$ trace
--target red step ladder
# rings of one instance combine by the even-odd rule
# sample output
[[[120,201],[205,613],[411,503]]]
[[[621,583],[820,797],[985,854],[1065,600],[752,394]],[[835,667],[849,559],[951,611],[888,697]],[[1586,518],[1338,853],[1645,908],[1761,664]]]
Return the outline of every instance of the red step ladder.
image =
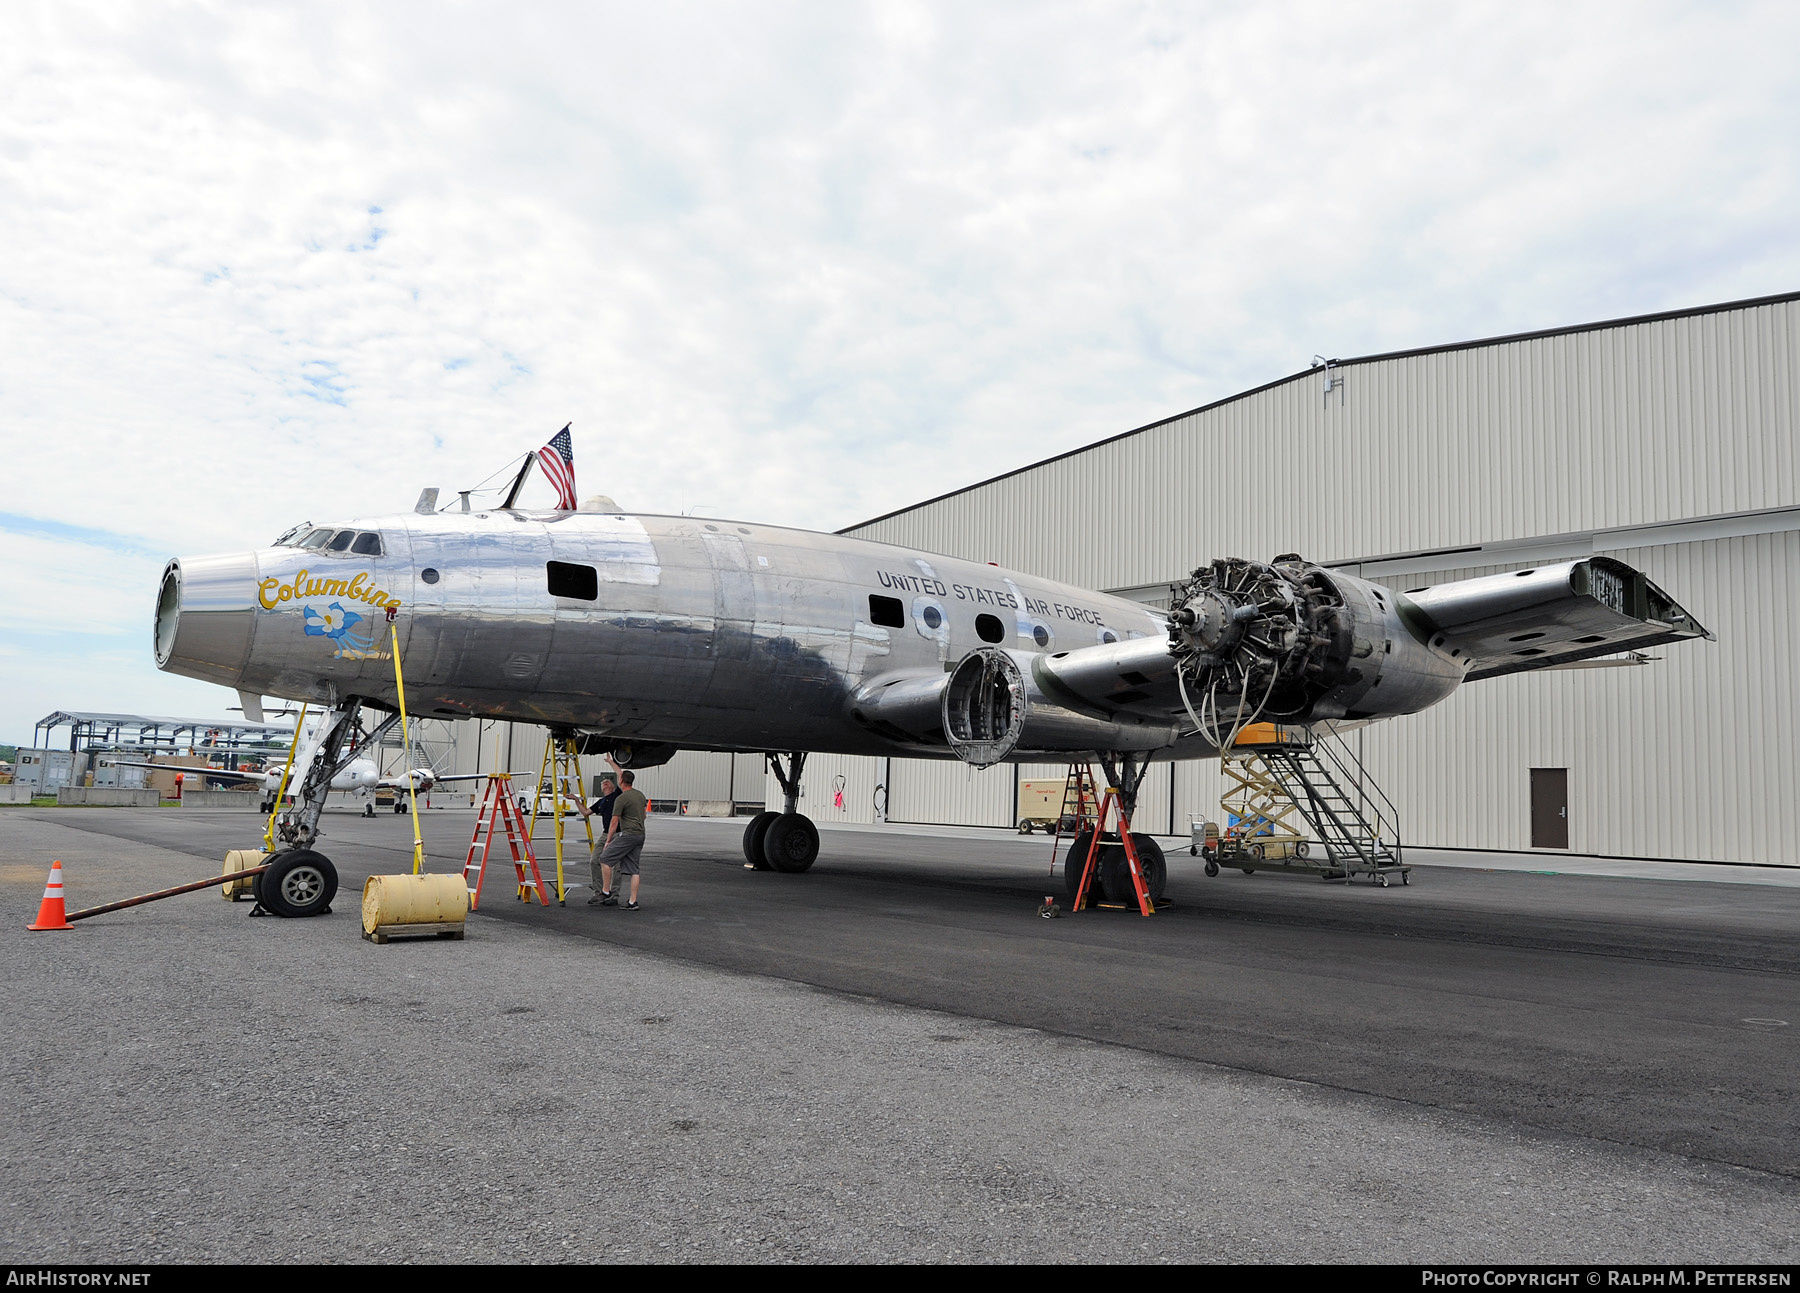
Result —
[[[1071,763],[1066,780],[1064,798],[1055,827],[1049,873],[1054,874],[1061,843],[1067,838],[1072,842],[1085,830],[1098,830],[1096,807],[1100,801],[1091,765],[1084,763]],[[1073,823],[1068,829],[1063,828],[1066,822]]]
[[[1138,854],[1129,829],[1130,823],[1117,789],[1109,786],[1105,791],[1085,859],[1077,859],[1072,852],[1064,866],[1081,865],[1081,879],[1071,910],[1078,913],[1089,905],[1090,891],[1098,881],[1099,862],[1108,814],[1116,807],[1118,815],[1118,832],[1131,876],[1140,913],[1147,917],[1155,914],[1156,907],[1148,892]]]
[[[533,890],[544,905],[550,906],[550,898],[540,875],[527,828],[512,793],[510,773],[489,774],[487,787],[462,872],[470,894],[470,910],[478,909],[483,878],[497,826],[504,829],[515,870],[518,900],[529,902]]]

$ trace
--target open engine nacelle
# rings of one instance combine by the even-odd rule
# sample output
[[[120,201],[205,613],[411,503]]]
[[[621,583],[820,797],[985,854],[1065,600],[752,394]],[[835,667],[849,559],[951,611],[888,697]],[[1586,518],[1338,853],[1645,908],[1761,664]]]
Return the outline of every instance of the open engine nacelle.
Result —
[[[1019,754],[1041,753],[1055,755],[1087,751],[1150,751],[1172,744],[1179,733],[1174,723],[1131,712],[1111,712],[1088,706],[1062,688],[1045,667],[1046,656],[989,647],[969,652],[946,678],[941,701],[943,728],[948,744],[958,757],[977,766],[986,766]]]
[[[1215,560],[1172,588],[1169,642],[1185,704],[1206,736],[1227,741],[1234,727],[1250,721],[1308,722],[1312,720],[1387,716],[1418,711],[1447,696],[1464,678],[1464,665],[1430,646],[1407,620],[1410,605],[1403,596],[1381,586],[1311,564],[1290,553],[1267,563],[1238,558]]]

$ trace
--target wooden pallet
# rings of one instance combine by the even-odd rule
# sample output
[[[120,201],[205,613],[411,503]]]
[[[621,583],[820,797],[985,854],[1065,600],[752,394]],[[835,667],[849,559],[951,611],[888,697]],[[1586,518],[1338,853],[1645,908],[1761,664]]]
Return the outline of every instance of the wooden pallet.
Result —
[[[421,923],[380,925],[372,932],[364,931],[363,938],[378,944],[384,944],[395,938],[422,937],[446,937],[460,940],[464,938],[465,925],[461,922],[425,922]]]

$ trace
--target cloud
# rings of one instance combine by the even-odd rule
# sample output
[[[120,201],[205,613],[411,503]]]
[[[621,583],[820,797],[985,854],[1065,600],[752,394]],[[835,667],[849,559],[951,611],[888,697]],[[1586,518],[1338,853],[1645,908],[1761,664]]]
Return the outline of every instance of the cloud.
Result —
[[[13,512],[113,530],[158,555],[264,543],[291,522],[403,510],[425,484],[464,489],[573,420],[580,487],[644,509],[713,508],[752,519],[833,528],[1299,370],[1313,353],[1352,355],[1783,291],[1800,284],[1800,251],[1791,236],[1800,94],[1788,65],[1800,22],[1792,6],[1659,4],[1286,5],[332,5],[82,7],[38,2],[10,10],[0,64],[0,416]],[[147,600],[139,564],[100,564],[78,544],[82,587]],[[44,593],[8,572],[0,594]]]

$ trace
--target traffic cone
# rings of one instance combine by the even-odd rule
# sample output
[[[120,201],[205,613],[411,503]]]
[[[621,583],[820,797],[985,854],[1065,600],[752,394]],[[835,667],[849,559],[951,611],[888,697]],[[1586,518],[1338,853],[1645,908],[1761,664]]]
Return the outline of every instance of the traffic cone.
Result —
[[[36,921],[28,926],[29,930],[36,931],[73,929],[67,921],[60,860],[55,860],[51,869]]]

